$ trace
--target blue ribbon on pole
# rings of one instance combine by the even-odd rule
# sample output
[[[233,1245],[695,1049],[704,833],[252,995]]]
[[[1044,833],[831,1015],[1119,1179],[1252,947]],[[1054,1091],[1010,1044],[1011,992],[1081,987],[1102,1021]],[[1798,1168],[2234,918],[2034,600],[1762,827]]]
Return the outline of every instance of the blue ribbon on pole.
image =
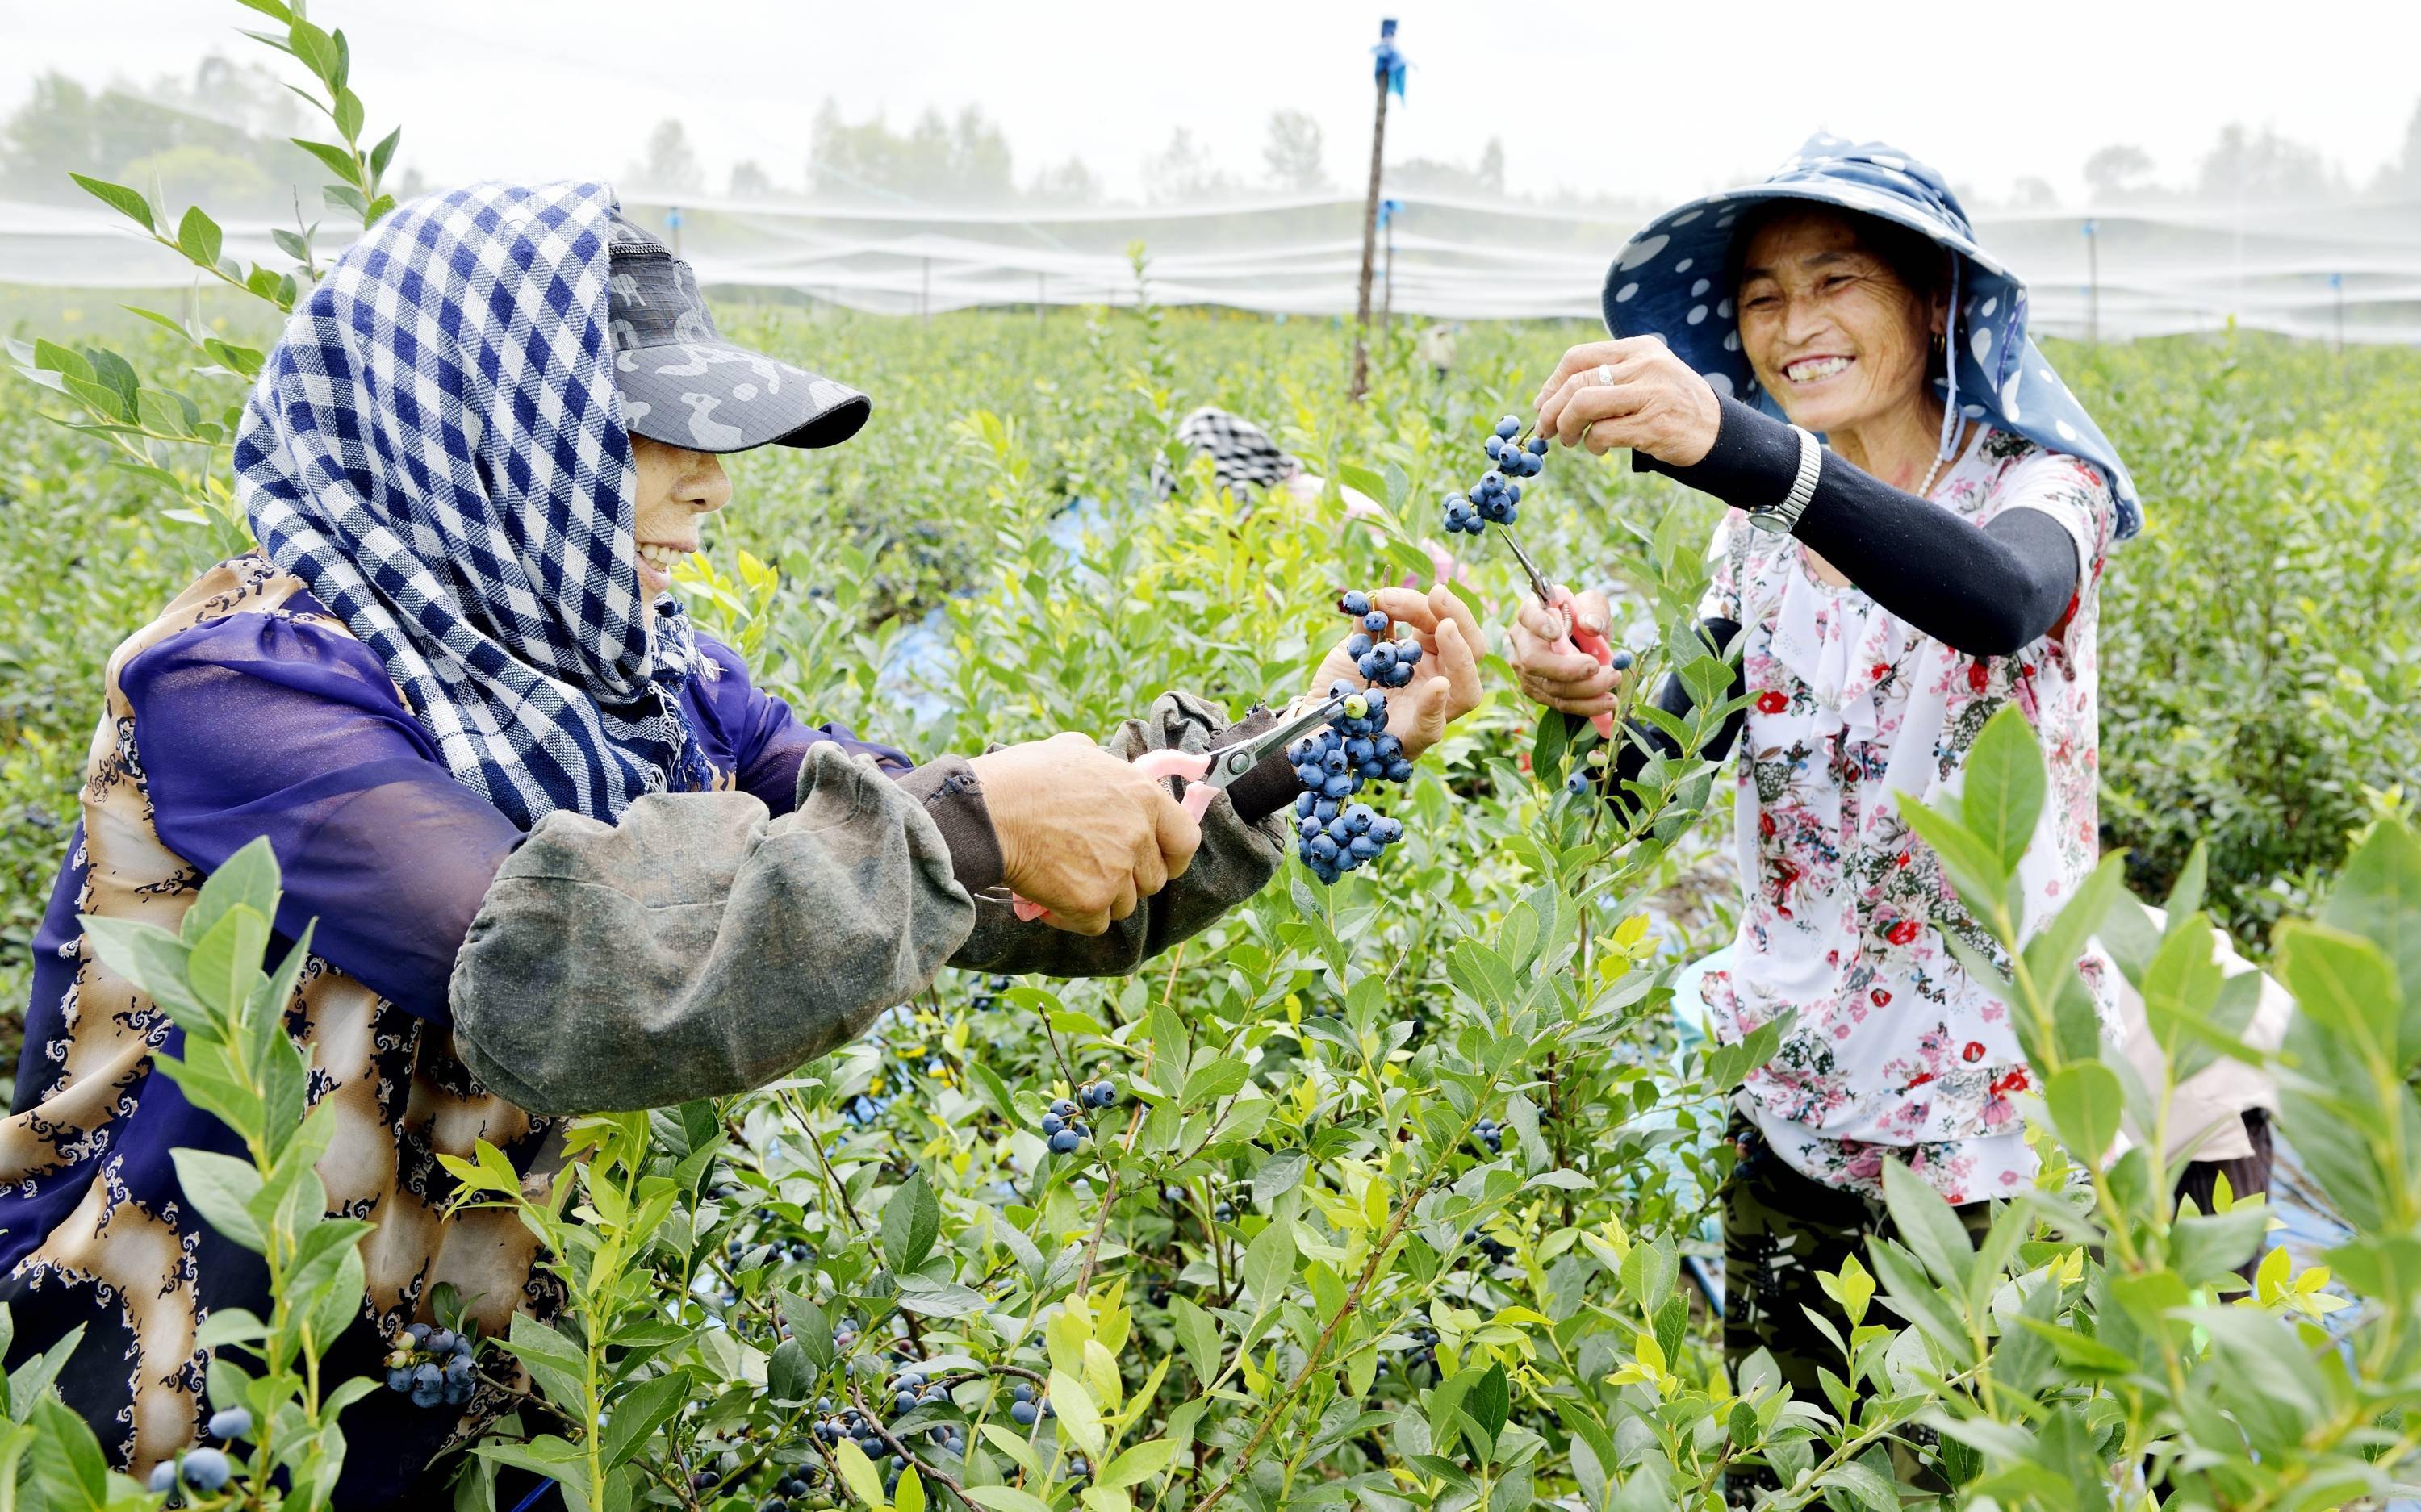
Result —
[[[1393,41],[1398,24],[1392,17],[1382,21],[1381,40],[1371,49],[1374,60],[1374,78],[1384,82],[1389,92],[1400,100],[1405,97],[1407,62]]]
[[[1400,201],[1394,198],[1385,198],[1381,201],[1378,221],[1380,228],[1384,229],[1389,226],[1395,213],[1400,210]]]

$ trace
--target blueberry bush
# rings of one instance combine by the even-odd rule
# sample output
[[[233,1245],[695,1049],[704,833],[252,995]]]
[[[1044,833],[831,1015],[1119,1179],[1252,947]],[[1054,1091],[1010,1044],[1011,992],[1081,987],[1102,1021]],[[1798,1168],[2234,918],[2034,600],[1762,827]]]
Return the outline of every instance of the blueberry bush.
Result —
[[[208,1432],[148,1487],[115,1471],[50,1387],[61,1350],[10,1374],[0,1432],[0,1507],[319,1507],[346,1452],[340,1410],[373,1390],[448,1411],[475,1375],[519,1393],[461,1464],[455,1506],[495,1510],[500,1467],[542,1475],[580,1512],[1283,1507],[1421,1509],[1811,1507],[2324,1507],[2390,1498],[2414,1474],[2421,1128],[2421,844],[2400,812],[2409,656],[2412,356],[2183,345],[2076,355],[2076,382],[2138,466],[2154,524],[2115,569],[2104,701],[2112,857],[2054,921],[2021,939],[2009,884],[2044,779],[2013,713],[1981,736],[1963,796],[1910,816],[1991,943],[1960,947],[2023,1029],[2045,1173],[1976,1239],[1918,1181],[1886,1171],[1896,1238],[1826,1281],[1852,1323],[1819,1395],[1794,1399],[1759,1360],[1726,1379],[1713,1302],[1724,1099],[1780,1031],[1721,1048],[1683,1036],[1669,1008],[1676,966],[1725,932],[1706,825],[1727,669],[1690,634],[1712,511],[1660,481],[1512,444],[1494,418],[1579,331],[1532,326],[1472,333],[1447,382],[1382,340],[1367,404],[1341,402],[1342,332],[1144,305],[1125,312],[894,322],[772,306],[729,311],[734,334],[845,375],[878,397],[876,424],[837,453],[748,456],[710,553],[680,576],[698,615],[804,711],[927,754],[1111,724],[1175,686],[1243,706],[1302,694],[1358,592],[1430,573],[1431,499],[1454,490],[1453,538],[1513,517],[1543,565],[1614,586],[1634,690],[1674,672],[1700,699],[1618,815],[1590,796],[1603,745],[1498,694],[1409,771],[1360,725],[1331,732],[1348,775],[1383,778],[1389,812],[1359,830],[1320,738],[1311,813],[1341,855],[1385,826],[1384,864],[1347,869],[1314,847],[1249,905],[1131,980],[1071,983],[948,974],[856,1043],[745,1097],[578,1121],[556,1190],[532,1201],[499,1156],[447,1162],[459,1203],[509,1207],[542,1240],[567,1305],[481,1339],[441,1296],[372,1377],[323,1379],[321,1346],[362,1304],[356,1220],[323,1216],[314,1131],[279,1009],[308,943],[271,937],[278,872],[264,847],[219,870],[180,932],[104,927],[98,946],[186,1031],[176,1080],[242,1135],[246,1158],[179,1157],[202,1218],[264,1259],[271,1315],[213,1314]],[[226,263],[211,219],[97,180],[87,187],[238,297],[81,341],[14,339],[23,383],[0,410],[12,589],[0,643],[0,871],[15,975],[68,824],[103,657],[198,565],[243,544],[225,487],[229,410],[322,253],[299,226],[276,272]],[[2351,1233],[2321,1264],[2274,1249],[2252,1271],[2267,1209],[2223,1192],[2208,1213],[2163,1200],[2171,1087],[2142,1085],[2073,992],[2070,963],[2095,935],[2139,990],[2177,1072],[2239,1055],[2250,990],[2210,964],[2218,922],[2263,950],[2304,1010],[2281,1054],[2282,1130]],[[332,208],[374,220],[396,137],[368,140],[344,42],[275,0],[247,0],[326,104]],[[1311,469],[1382,504],[1349,521],[1335,490],[1236,498],[1172,443],[1179,415],[1209,400],[1264,420]],[[1505,556],[1475,549],[1460,587],[1499,622],[1523,587]],[[1378,625],[1352,652],[1382,682],[1404,653]],[[1469,492],[1476,445],[1494,433],[1497,482]]]

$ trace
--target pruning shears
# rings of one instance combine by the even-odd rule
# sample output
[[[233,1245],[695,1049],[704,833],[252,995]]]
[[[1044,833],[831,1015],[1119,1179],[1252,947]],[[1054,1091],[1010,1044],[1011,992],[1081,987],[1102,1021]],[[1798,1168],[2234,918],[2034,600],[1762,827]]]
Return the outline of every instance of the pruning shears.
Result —
[[[1135,770],[1155,780],[1175,778],[1184,784],[1179,805],[1198,822],[1216,795],[1260,764],[1267,756],[1328,723],[1353,694],[1347,693],[1311,704],[1268,728],[1238,741],[1200,753],[1170,748],[1147,752],[1131,763]],[[1049,911],[1043,906],[1011,893],[1008,897],[1015,916],[1025,922],[1040,917]]]
[[[1581,626],[1570,589],[1548,582],[1507,525],[1500,523],[1494,526],[1510,547],[1540,602],[1549,610],[1561,610],[1568,634],[1550,648],[1588,654],[1602,666],[1612,665],[1613,650],[1608,639]],[[1613,739],[1613,714],[1608,712],[1593,716],[1591,722],[1601,738]],[[1524,443],[1533,432],[1527,429],[1513,444]]]

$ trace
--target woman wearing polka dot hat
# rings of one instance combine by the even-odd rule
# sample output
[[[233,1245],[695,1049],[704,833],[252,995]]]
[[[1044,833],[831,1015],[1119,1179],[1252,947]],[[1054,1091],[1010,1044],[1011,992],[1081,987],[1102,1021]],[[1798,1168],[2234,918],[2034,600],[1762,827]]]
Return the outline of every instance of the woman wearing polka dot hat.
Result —
[[[1703,1000],[1726,1041],[1795,1009],[1780,1052],[1742,1087],[1730,1130],[1743,1156],[1725,1200],[1728,1354],[1768,1348],[1794,1387],[1809,1394],[1838,1354],[1805,1320],[1808,1306],[1848,1327],[1813,1278],[1836,1268],[1879,1226],[1882,1161],[1900,1159],[1975,1221],[2036,1173],[2014,1100],[2030,1077],[2004,1008],[1957,962],[1947,934],[1987,943],[1960,913],[1935,858],[1901,821],[1898,799],[1955,787],[1984,721],[2013,702],[2039,736],[2051,788],[2022,877],[2030,924],[2054,912],[2097,863],[2097,589],[2107,552],[2141,523],[2133,485],[2114,450],[2027,336],[2024,286],[1983,248],[1940,175],[1888,147],[1818,136],[1765,182],[1682,205],[1641,230],[1609,270],[1602,306],[1613,339],[1573,347],[1538,395],[1539,432],[1675,477],[1732,506],[1715,537],[1702,627],[1712,645],[1740,651],[1734,695],[1746,701],[1709,754],[1721,758],[1738,739],[1737,852],[1746,893],[1728,963],[1705,974]],[[1615,675],[1570,650],[1551,612],[1531,604],[1513,630],[1514,660],[1531,697],[1577,717],[1610,709]],[[1672,752],[1666,738],[1637,724],[1607,790],[1617,803],[1651,743]],[[2116,974],[2097,955],[2080,963],[2083,987],[2107,1017]],[[1585,595],[1571,610],[1602,632],[1606,601]],[[1691,694],[1669,678],[1656,701],[1684,715]]]

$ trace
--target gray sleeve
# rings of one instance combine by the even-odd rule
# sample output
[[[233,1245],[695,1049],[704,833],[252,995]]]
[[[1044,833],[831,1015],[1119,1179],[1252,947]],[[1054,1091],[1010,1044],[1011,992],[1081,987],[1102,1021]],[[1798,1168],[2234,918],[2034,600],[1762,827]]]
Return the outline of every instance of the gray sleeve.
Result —
[[[1286,853],[1290,810],[1283,810],[1257,824],[1245,822],[1224,792],[1212,801],[1201,822],[1202,843],[1185,872],[1101,936],[1084,936],[1015,918],[1006,903],[978,897],[974,930],[949,959],[953,966],[1007,974],[1037,973],[1062,977],[1120,975],[1210,926],[1219,915],[1258,891],[1275,874]],[[1175,747],[1194,751],[1208,750],[1224,731],[1226,720],[1215,708],[1184,693],[1169,693],[1157,700],[1144,720],[1129,720],[1102,742],[1105,748],[1130,762],[1148,750]]]
[[[797,811],[773,819],[757,798],[742,792],[648,795],[613,826],[567,812],[546,816],[505,865],[477,912],[449,986],[459,1054],[486,1086],[537,1115],[629,1110],[735,1093],[763,1084],[864,1031],[882,1009],[914,996],[969,935],[976,905],[955,880],[946,841],[922,803],[863,758],[826,742],[811,748],[800,771]]]

